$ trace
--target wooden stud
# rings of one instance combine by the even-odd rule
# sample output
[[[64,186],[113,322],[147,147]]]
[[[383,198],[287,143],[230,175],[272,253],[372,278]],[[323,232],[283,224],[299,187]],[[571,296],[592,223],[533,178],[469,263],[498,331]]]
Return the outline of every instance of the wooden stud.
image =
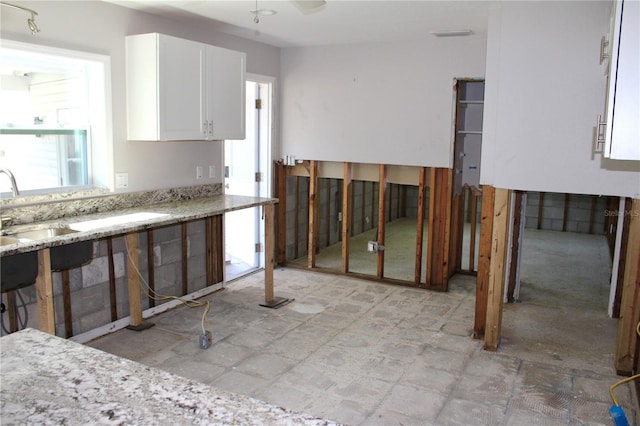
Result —
[[[130,325],[134,327],[140,326],[142,323],[142,317],[141,298],[140,294],[141,290],[141,285],[140,278],[138,274],[139,266],[138,243],[138,236],[136,232],[132,232],[125,236],[128,253],[127,260],[127,274],[130,316]]]
[[[446,291],[448,286],[450,245],[450,229],[452,205],[451,200],[451,175],[449,169],[439,168],[435,172],[434,186],[431,189],[430,195],[434,200],[433,209],[430,213],[429,241],[431,258],[431,268],[427,270],[429,278],[427,283],[427,287],[439,291]]]
[[[365,198],[366,190],[367,183],[365,181],[361,181],[361,198],[360,221],[360,232],[363,232],[368,229],[366,221],[366,202]],[[371,221],[371,227],[373,227],[373,219],[374,215],[373,212],[373,208],[375,208],[375,203],[372,198],[371,206],[372,206]],[[371,189],[372,197],[374,192],[373,183],[371,183]],[[355,232],[355,228],[353,231]]]
[[[538,230],[542,229],[543,212],[544,204],[545,193],[543,192],[539,192],[539,198],[538,203],[539,203],[538,207],[537,228]]]
[[[38,251],[38,273],[35,284],[38,311],[39,327],[40,331],[55,335],[55,325],[53,291],[53,287],[51,271],[50,249],[46,248]]]
[[[154,294],[155,288],[155,274],[154,251],[154,235],[152,229],[148,229],[146,233],[147,237],[147,259],[148,279],[148,283],[150,290],[150,296]],[[148,302],[150,307],[155,307],[156,303],[154,297],[148,297]]]
[[[224,228],[223,215],[220,214],[213,217],[213,229],[214,231],[212,236],[213,240],[213,257],[212,261],[214,269],[213,270],[214,283],[218,283],[223,282],[224,278],[225,253],[223,236],[224,232]]]
[[[378,228],[378,232],[377,241],[379,246],[384,246],[385,242],[385,213],[386,193],[387,185],[386,166],[382,163],[379,167],[379,185]],[[384,274],[384,250],[379,250],[377,254],[377,278],[383,278]]]
[[[268,303],[274,301],[274,283],[273,279],[274,267],[274,247],[275,243],[274,226],[274,204],[266,204],[264,207],[264,217],[265,247],[265,302]]]
[[[590,235],[594,233],[594,222],[596,211],[597,197],[595,196],[591,196],[590,216],[589,219],[589,227],[588,231]]]
[[[414,273],[414,284],[419,285],[421,280],[422,272],[423,245],[424,239],[424,225],[425,201],[427,182],[427,167],[421,167],[419,173],[418,197],[417,216],[416,243]]]
[[[212,260],[213,258],[213,244],[214,244],[212,236],[213,232],[213,222],[212,217],[205,217],[205,250],[206,256],[205,260],[206,276],[206,285],[209,286],[214,284],[214,269]]]
[[[283,162],[276,163],[277,174],[277,196],[279,200],[277,208],[277,219],[276,223],[277,237],[277,255],[276,259],[279,264],[282,264],[286,262],[286,235],[288,227],[286,222],[287,216],[287,181],[286,168]]]
[[[9,332],[12,333],[18,331],[19,327],[18,326],[16,298],[16,293],[17,289],[6,293],[7,308],[7,312],[9,321]]]
[[[620,254],[618,264],[617,284],[614,299],[612,313],[613,318],[620,318],[620,308],[622,297],[622,292],[624,279],[624,275],[626,263],[626,257],[629,238],[630,215],[632,204],[632,200],[629,198],[625,198],[624,211],[618,211],[618,215],[623,214],[624,216],[622,227],[623,226],[621,238]]]
[[[477,231],[477,207],[479,198],[473,190],[470,193],[470,229],[469,252],[469,266],[468,271],[473,272],[476,270],[475,257],[476,235]]]
[[[443,239],[444,243],[444,248],[443,253],[446,255],[443,261],[441,281],[441,286],[440,290],[444,291],[448,290],[448,278],[453,275],[453,269],[448,269],[447,267],[451,262],[448,255],[451,243],[451,221],[452,217],[453,173],[453,169],[443,169],[442,173],[444,178],[443,193],[443,206],[445,210],[444,227],[444,235]]]
[[[186,295],[189,293],[188,286],[188,232],[187,223],[183,222],[181,225],[181,267],[182,289],[182,295]]]
[[[352,198],[353,186],[352,181],[353,167],[351,163],[345,162],[343,167],[344,169],[343,176],[342,217],[342,256],[341,269],[343,273],[347,273],[349,270],[349,253],[350,245],[351,227],[353,214],[352,209]]]
[[[295,180],[295,207],[294,212],[295,210],[294,229],[294,259],[299,259],[299,229],[300,223],[299,219],[300,211],[300,199],[299,195],[300,187],[300,177],[296,175]]]
[[[326,224],[325,235],[326,245],[322,246],[325,247],[331,245],[331,224],[333,223],[334,219],[331,214],[332,198],[331,190],[333,179],[327,178],[329,179],[322,179],[325,183],[325,197],[326,195],[325,212]]]
[[[314,268],[316,264],[316,257],[317,237],[319,228],[318,217],[319,204],[318,191],[318,175],[317,177],[318,166],[317,161],[311,159],[310,163],[309,202],[309,217],[308,221],[309,225],[308,234],[308,262],[307,264],[308,268]]]
[[[108,268],[109,274],[109,281],[110,303],[110,307],[111,321],[113,322],[118,319],[117,310],[117,299],[115,270],[114,263],[113,246],[112,237],[107,237]]]
[[[640,213],[640,199],[634,199],[632,203],[628,232],[629,236],[626,253],[626,257],[620,313],[620,318],[618,322],[615,363],[615,367],[618,375],[630,375],[634,373],[634,368],[638,361],[635,357],[635,351],[638,338],[636,328],[640,319]]]
[[[426,266],[426,280],[425,284],[427,287],[431,285],[431,272],[433,268],[433,255],[434,245],[436,202],[437,195],[436,186],[436,171],[437,169],[433,167],[429,169],[429,206],[428,229],[427,251]]]
[[[476,280],[476,297],[474,327],[473,337],[476,339],[483,339],[485,334],[488,293],[490,271],[491,249],[492,242],[494,206],[495,188],[488,185],[483,185],[482,193],[481,222],[478,261],[478,272]]]
[[[508,277],[507,300],[510,303],[516,302],[514,297],[518,267],[518,261],[520,246],[520,234],[523,210],[522,206],[523,194],[521,191],[514,191],[514,209],[512,219],[512,234],[510,252],[510,268]]]
[[[562,230],[562,231],[566,233],[569,210],[570,202],[570,194],[565,192],[564,201],[563,217]]]
[[[64,324],[65,330],[65,337],[70,339],[73,335],[72,312],[71,297],[70,278],[69,269],[61,270],[61,281],[63,297]]]
[[[484,350],[496,351],[500,343],[501,333],[505,271],[507,254],[507,247],[509,220],[509,205],[510,191],[506,189],[496,189],[495,193],[494,206],[492,238],[487,307],[485,337]]]

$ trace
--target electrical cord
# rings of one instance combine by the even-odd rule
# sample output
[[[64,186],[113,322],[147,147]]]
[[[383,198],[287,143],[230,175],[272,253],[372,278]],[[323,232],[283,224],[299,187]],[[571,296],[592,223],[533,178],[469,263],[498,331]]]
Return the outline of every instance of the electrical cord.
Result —
[[[619,407],[619,403],[614,393],[615,388],[616,388],[621,385],[637,379],[640,378],[640,374],[636,374],[636,375],[631,376],[621,380],[610,386],[610,395],[614,405]],[[640,337],[640,322],[639,321],[636,328],[636,332]]]
[[[24,317],[20,314],[20,310],[16,300],[13,300],[13,304],[16,317],[18,321],[19,327],[20,330],[26,328],[28,321],[29,317],[28,312],[27,305],[22,294],[20,290],[14,290],[20,300],[22,309],[24,313]],[[4,320],[4,316],[0,314],[0,325],[5,334],[9,334],[11,333],[6,327]]]
[[[191,308],[205,307],[202,317],[201,324],[202,332],[203,336],[211,336],[211,327],[208,318],[208,314],[210,310],[210,301],[200,302],[193,300],[188,300],[177,296],[161,295],[151,288],[141,273],[136,264],[133,260],[126,238],[124,239],[127,256],[131,262],[130,262],[143,284],[142,289],[146,296],[156,301],[173,300],[178,300],[188,307]]]

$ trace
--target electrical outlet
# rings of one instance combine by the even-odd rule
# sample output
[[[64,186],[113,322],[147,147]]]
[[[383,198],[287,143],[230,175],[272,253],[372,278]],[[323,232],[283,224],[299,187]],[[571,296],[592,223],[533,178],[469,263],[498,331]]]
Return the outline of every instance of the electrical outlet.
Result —
[[[215,178],[215,167],[214,165],[210,165],[209,168],[209,178]]]
[[[128,188],[128,173],[116,173],[115,176],[115,186],[117,189]]]
[[[196,179],[202,179],[203,177],[203,166],[197,166],[196,169]]]

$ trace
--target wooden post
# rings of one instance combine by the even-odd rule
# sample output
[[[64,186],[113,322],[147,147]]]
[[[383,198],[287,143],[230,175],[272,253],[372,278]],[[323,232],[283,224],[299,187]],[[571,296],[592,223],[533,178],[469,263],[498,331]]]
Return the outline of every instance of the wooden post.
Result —
[[[213,218],[211,217],[205,217],[205,253],[206,283],[206,287],[214,284],[213,251]]]
[[[433,250],[434,248],[433,243],[434,239],[433,236],[435,232],[435,222],[436,198],[437,194],[435,189],[436,187],[436,168],[429,168],[429,211],[428,224],[426,270],[426,280],[425,285],[429,287],[431,280],[431,272],[433,268]]]
[[[73,336],[72,311],[71,297],[70,278],[69,269],[61,270],[61,280],[63,296],[64,320],[65,333],[65,337],[69,338]]]
[[[469,264],[468,271],[471,272],[475,271],[475,251],[477,227],[477,209],[478,197],[474,191],[478,191],[474,187],[474,189],[470,191],[470,229],[469,252]]]
[[[513,223],[512,230],[512,235],[510,251],[510,269],[508,275],[507,301],[511,303],[515,302],[514,291],[515,293],[516,279],[519,265],[518,262],[520,247],[520,235],[523,210],[522,202],[523,200],[523,193],[517,190],[514,194],[514,207],[513,216],[511,219]]]
[[[309,216],[308,223],[309,221],[308,240],[308,268],[314,268],[316,263],[316,252],[318,228],[317,214],[318,210],[318,181],[317,174],[318,166],[316,160],[310,160],[310,173],[309,196]]]
[[[264,206],[264,218],[265,222],[264,226],[265,238],[265,301],[269,303],[274,301],[274,283],[273,279],[274,267],[274,245],[275,241],[274,228],[274,204],[268,204]]]
[[[618,261],[618,266],[617,283],[612,312],[612,318],[620,318],[620,311],[625,270],[626,266],[626,259],[629,236],[629,230],[632,204],[632,200],[629,198],[625,198],[623,211],[617,210],[618,215],[623,215],[621,240],[619,260]]]
[[[6,293],[7,308],[7,312],[9,321],[9,332],[12,333],[18,331],[19,327],[18,328],[18,323],[16,307],[16,290],[13,290]]]
[[[427,167],[421,167],[419,171],[418,201],[417,212],[416,246],[415,254],[414,277],[414,284],[419,285],[421,280],[422,272],[423,245],[424,239],[424,226],[425,200],[427,181]]]
[[[108,266],[109,274],[109,282],[110,302],[110,306],[111,322],[118,320],[117,311],[117,303],[116,282],[114,262],[113,249],[112,236],[107,237]]]
[[[140,293],[141,289],[140,278],[138,274],[139,267],[138,242],[138,237],[137,232],[131,232],[125,236],[128,254],[127,259],[127,271],[128,289],[130,313],[130,327],[139,327],[142,323],[142,317],[141,298]]]
[[[213,272],[214,282],[219,283],[224,281],[225,257],[224,238],[223,240],[224,230],[224,223],[223,225],[224,215],[220,214],[212,217],[213,229],[214,231],[212,236],[213,242],[213,257],[212,261],[214,267]]]
[[[276,225],[277,231],[277,256],[276,260],[280,264],[286,263],[286,233],[288,228],[286,222],[287,214],[287,179],[286,168],[283,162],[276,163],[277,175],[277,196],[279,200],[278,204]]]
[[[429,253],[431,256],[431,261],[427,273],[428,274],[427,287],[440,291],[447,291],[448,285],[449,270],[450,230],[452,206],[451,199],[451,170],[438,167],[432,175],[432,186],[430,190],[430,197],[434,200],[430,210],[429,243]]]
[[[349,269],[349,255],[351,228],[351,219],[353,215],[352,210],[352,194],[353,190],[352,177],[352,172],[353,168],[351,163],[345,162],[344,165],[342,208],[342,259],[341,267],[342,273],[347,273]]]
[[[482,194],[481,219],[481,224],[479,248],[478,271],[476,282],[476,298],[475,311],[474,330],[473,337],[476,339],[483,339],[485,334],[488,293],[490,271],[491,247],[493,228],[493,219],[495,188],[488,185],[483,185]]]
[[[488,293],[485,338],[485,342],[484,346],[485,350],[496,351],[499,345],[501,337],[502,314],[505,278],[505,270],[507,254],[507,247],[509,220],[509,199],[510,191],[506,189],[496,189],[495,193],[494,206],[492,238]]]
[[[38,251],[38,274],[35,281],[37,304],[38,309],[39,327],[40,331],[55,335],[55,323],[53,297],[53,287],[51,270],[50,249],[46,248]]]
[[[622,375],[630,375],[634,373],[634,367],[637,363],[635,356],[635,350],[638,339],[636,328],[640,319],[640,199],[634,199],[631,207],[626,256],[620,312],[620,317],[618,324],[615,363],[617,374]]]
[[[182,295],[185,295],[189,293],[188,288],[188,232],[187,223],[183,222],[181,225],[181,267],[182,289]],[[153,260],[148,264],[150,269],[153,265]],[[147,231],[151,233],[151,230]],[[152,249],[151,252],[152,255]]]
[[[385,241],[385,211],[387,182],[386,167],[384,164],[379,164],[379,183],[378,228],[378,234],[377,239],[378,245],[384,247]],[[384,278],[384,249],[377,252],[377,274],[378,278]]]
[[[147,229],[147,257],[148,279],[148,283],[150,290],[151,295],[155,290],[155,277],[154,248],[154,235],[152,229]],[[149,307],[155,307],[155,301],[152,297],[148,297]]]

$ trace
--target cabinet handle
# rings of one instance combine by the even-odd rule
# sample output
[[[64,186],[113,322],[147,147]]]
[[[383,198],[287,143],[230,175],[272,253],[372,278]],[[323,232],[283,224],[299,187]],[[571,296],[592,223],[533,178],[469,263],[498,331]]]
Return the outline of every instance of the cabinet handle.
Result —
[[[605,132],[606,134],[606,121],[604,121],[601,115],[597,115],[596,138],[596,144],[594,152],[598,153],[602,153],[604,146],[606,137]]]
[[[207,126],[208,122],[206,120],[203,124],[203,133],[206,137],[207,133]]]
[[[212,137],[213,133],[213,121],[211,121],[213,120],[209,121],[209,133]]]
[[[609,58],[609,54],[608,50],[609,42],[608,38],[605,34],[605,36],[602,36],[601,40],[600,53],[600,64],[602,64],[603,63],[605,59]]]

